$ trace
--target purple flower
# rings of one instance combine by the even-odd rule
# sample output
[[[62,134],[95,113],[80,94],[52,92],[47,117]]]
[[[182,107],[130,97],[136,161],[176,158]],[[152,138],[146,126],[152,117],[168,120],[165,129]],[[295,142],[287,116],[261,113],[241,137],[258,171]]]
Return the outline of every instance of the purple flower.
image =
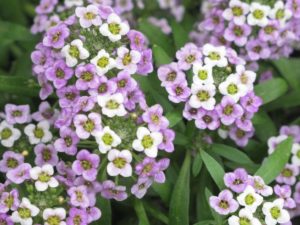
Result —
[[[101,210],[99,208],[95,207],[88,207],[86,210],[86,211],[88,214],[88,223],[90,223],[94,221],[96,221],[101,218]]]
[[[73,112],[72,108],[63,108],[58,116],[58,117],[55,122],[55,127],[57,128],[61,128],[65,126],[70,126],[72,122],[73,117],[75,113]]]
[[[161,84],[162,86],[166,86],[167,87],[175,83],[179,83],[183,80],[185,80],[185,75],[179,68],[177,63],[172,62],[172,63],[165,65],[159,67],[158,72],[158,77],[162,83]]]
[[[193,64],[197,62],[201,62],[202,55],[199,49],[196,45],[192,43],[188,43],[178,51],[176,53],[176,57],[178,60],[178,65],[179,69],[184,70],[189,70]]]
[[[245,131],[249,131],[248,132],[254,129],[251,119],[253,118],[253,113],[245,112],[244,113],[241,117],[236,119],[235,123],[238,128]]]
[[[243,111],[242,107],[238,104],[236,104],[234,100],[230,97],[228,96],[224,96],[221,101],[216,107],[216,111],[218,114],[222,123],[227,126],[232,124],[235,120],[243,115]]]
[[[88,216],[86,211],[82,209],[75,208],[71,208],[69,211],[69,216],[66,221],[67,225],[75,225],[73,224],[80,225],[87,225],[88,223]]]
[[[6,213],[10,210],[14,210],[13,211],[17,210],[18,207],[20,203],[19,198],[19,194],[17,189],[13,189],[9,192],[5,192],[1,193],[0,204],[0,213]]]
[[[165,129],[169,126],[169,122],[166,117],[163,116],[163,108],[158,104],[155,105],[149,108],[143,113],[142,117],[145,122],[148,123],[148,126],[151,131],[157,131]]]
[[[249,25],[245,24],[241,25],[237,25],[233,22],[231,22],[224,32],[224,38],[228,41],[233,42],[238,46],[240,47],[245,45],[247,42],[248,36],[249,36],[251,32],[251,28]]]
[[[0,224],[7,225],[14,225],[14,224],[11,219],[10,216],[9,216],[6,214],[4,214],[0,213]]]
[[[27,122],[30,122],[31,119],[30,114],[30,110],[29,105],[22,105],[6,104],[5,107],[6,121],[10,124],[23,124]]]
[[[74,107],[74,113],[77,113],[81,111],[86,112],[88,112],[92,110],[95,106],[96,102],[96,98],[93,96],[80,96]]]
[[[95,65],[91,64],[87,64],[85,65],[81,65],[76,68],[75,73],[76,77],[79,78],[76,82],[76,87],[80,90],[87,90],[90,88],[92,89],[97,87],[98,80],[99,78],[97,75],[97,73]]]
[[[252,39],[251,41],[250,39],[246,45],[246,49],[248,54],[249,59],[253,61],[256,61],[260,59],[266,59],[270,57],[271,53],[271,51],[269,47],[266,43],[262,42],[258,39]]]
[[[74,124],[76,128],[76,133],[80,139],[88,139],[90,136],[91,135],[95,136],[97,132],[101,131],[102,129],[101,117],[100,114],[92,112],[93,113],[88,114],[87,116],[83,114],[79,114],[74,117]]]
[[[182,80],[177,83],[173,83],[172,85],[166,87],[167,93],[168,91],[169,97],[168,95],[169,100],[175,103],[183,102],[187,101],[187,100],[191,94],[191,91],[189,87],[188,86],[187,82],[184,80]]]
[[[141,59],[138,64],[138,66],[137,73],[141,75],[146,75],[152,72],[153,72],[153,62],[152,58],[153,58],[152,54],[152,50],[150,49],[146,49],[141,52]]]
[[[38,82],[41,88],[39,94],[39,98],[40,96],[41,100],[43,100],[47,99],[53,92],[53,88],[51,84],[50,84],[45,76],[41,75],[37,77],[38,78]]]
[[[189,104],[185,104],[185,109],[184,107],[183,115],[186,119],[190,121],[194,119],[197,119],[198,111],[198,109],[194,108],[192,108]]]
[[[242,193],[246,188],[248,184],[248,173],[243,169],[236,169],[235,171],[230,173],[226,173],[224,177],[224,181],[225,185],[233,191],[237,193]]]
[[[165,129],[160,131],[163,136],[163,140],[161,144],[157,147],[160,147],[158,148],[164,150],[169,153],[173,152],[174,150],[174,146],[173,142],[175,138],[175,132],[173,130],[169,129]]]
[[[32,52],[31,55],[31,59],[34,65],[33,66],[33,72],[36,74],[42,74],[44,73],[46,68],[53,64],[53,58],[51,55],[51,50],[40,43],[40,44],[37,45],[37,50]]]
[[[116,83],[117,87],[117,92],[123,93],[126,97],[127,92],[136,89],[137,85],[137,83],[130,75],[127,71],[120,71],[117,76],[111,80],[114,81]]]
[[[86,208],[90,206],[90,202],[89,197],[88,195],[86,186],[82,185],[81,186],[75,187],[71,187],[67,192],[70,197],[70,201],[71,205],[77,207]]]
[[[124,104],[124,105],[129,111],[134,110],[136,108],[136,104],[143,105],[145,101],[145,97],[143,92],[138,88],[136,88],[128,92],[127,93],[125,97]]]
[[[222,215],[227,215],[234,212],[238,209],[239,205],[237,201],[233,199],[233,197],[232,193],[228,190],[224,190],[217,196],[211,196],[209,199],[210,206],[217,212]]]
[[[262,178],[258,176],[249,176],[249,184],[254,188],[257,193],[261,195],[266,197],[272,195],[273,193],[273,188],[269,186],[267,186]]]
[[[145,47],[146,41],[145,36],[140,32],[135,30],[131,30],[127,35],[128,38],[130,42],[130,47],[134,50],[142,51]]]
[[[299,141],[300,143],[300,126],[294,125],[290,125],[292,126],[282,126],[280,129],[280,135],[284,135],[293,137],[294,138],[294,142],[298,143]]]
[[[217,8],[213,8],[213,9],[209,11],[209,13],[205,19],[201,24],[202,27],[206,27],[204,28],[209,31],[220,32],[224,30],[224,19],[222,15],[224,11]]]
[[[54,8],[58,2],[58,0],[41,0],[39,5],[37,6],[35,10],[37,14],[48,14],[52,12],[53,12]]]
[[[274,187],[274,191],[276,195],[280,198],[284,200],[284,207],[289,208],[287,209],[292,209],[296,207],[296,203],[295,202],[291,197],[292,191],[290,186],[286,185],[280,186],[281,185],[277,185]]]
[[[152,184],[152,180],[147,178],[141,178],[139,179],[138,179],[137,183],[133,185],[131,189],[131,193],[136,196],[136,197],[140,199],[143,198],[146,193],[148,189]]]
[[[66,64],[64,60],[59,60],[55,62],[53,66],[50,67],[46,70],[45,75],[46,76],[48,80],[52,81],[55,88],[59,89],[65,86],[70,78],[73,76],[73,70],[69,67]]]
[[[97,193],[101,192],[102,188],[102,184],[101,186],[100,182],[96,181],[92,181],[92,182],[85,179],[81,176],[79,177],[78,177],[74,180],[74,184],[72,185],[78,186],[85,185],[87,189],[88,193]]]
[[[95,154],[91,154],[89,151],[85,150],[82,150],[77,154],[76,159],[73,163],[72,168],[74,172],[78,175],[82,175],[84,179],[85,179],[88,181],[93,181],[96,179],[97,175],[97,170],[100,162],[100,158],[99,156]]]
[[[299,174],[299,167],[291,164],[287,164],[283,170],[282,170],[280,174],[276,179],[277,182],[282,184],[293,185],[296,183],[296,178]]]
[[[48,47],[52,47],[58,49],[63,47],[65,43],[65,39],[69,37],[70,33],[70,31],[66,25],[62,23],[60,24],[50,28],[47,32],[43,40],[43,44]]]
[[[117,89],[117,86],[115,82],[108,80],[105,76],[101,76],[97,81],[96,83],[96,87],[93,89],[88,90],[89,94],[92,96],[98,97],[96,96],[101,95],[111,94],[115,93]]]
[[[19,166],[14,169],[8,171],[6,175],[9,180],[16,184],[20,184],[24,182],[25,180],[30,179],[30,178],[29,170],[31,169],[31,165],[27,163],[22,163],[24,164],[20,164]]]
[[[249,131],[245,131],[235,126],[232,126],[229,131],[229,136],[238,146],[243,147],[247,145],[249,140],[254,134],[254,130]]]
[[[217,114],[216,110],[209,111],[201,108],[201,109],[198,110],[197,116],[195,122],[196,127],[200,129],[204,129],[215,130],[219,128],[220,127],[220,123],[218,114]]]
[[[48,102],[41,102],[41,104],[39,106],[39,110],[36,112],[32,114],[32,119],[38,122],[39,122],[43,120],[48,120],[50,124],[53,124],[58,115],[58,110],[56,109],[52,109],[52,108]]]
[[[299,204],[300,204],[300,182],[299,182],[295,185],[295,189],[293,197],[296,203]]]
[[[2,156],[2,160],[0,162],[0,171],[4,173],[5,173],[13,169],[14,169],[24,162],[24,157],[22,154],[13,152],[14,151],[5,151]]]
[[[125,12],[129,12],[129,11],[133,10],[134,6],[133,2],[131,1],[133,0],[115,0],[115,6],[114,10],[115,9],[117,13],[121,14]]]
[[[58,157],[57,153],[53,145],[49,144],[47,145],[43,144],[39,144],[35,146],[34,151],[36,156],[35,160],[35,164],[40,167],[46,164],[49,164],[53,166],[56,166],[59,160]]]
[[[71,85],[62,88],[58,90],[57,91],[57,95],[59,98],[59,103],[60,107],[65,108],[65,107],[69,107],[74,104],[75,104],[79,97],[79,91],[75,86]]]
[[[122,201],[126,199],[127,199],[128,196],[126,192],[126,187],[124,186],[115,186],[117,185],[113,182],[109,180],[105,181],[104,181],[102,185],[103,189],[101,193],[101,196],[107,199],[114,199],[117,201]]]
[[[260,39],[265,42],[272,41],[277,41],[275,40],[279,37],[279,33],[280,25],[279,21],[275,20],[270,20],[268,25],[260,29],[259,34],[259,39]]]

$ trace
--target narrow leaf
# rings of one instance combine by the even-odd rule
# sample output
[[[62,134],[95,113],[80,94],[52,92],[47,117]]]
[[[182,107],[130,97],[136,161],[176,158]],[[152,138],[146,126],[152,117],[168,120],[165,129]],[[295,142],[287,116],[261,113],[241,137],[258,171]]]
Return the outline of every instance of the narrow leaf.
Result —
[[[157,45],[154,45],[153,47],[153,51],[154,59],[156,66],[158,66],[171,63],[172,59],[170,57],[163,48]]]
[[[173,20],[172,20],[171,24],[173,36],[175,45],[177,50],[184,46],[188,41],[189,38],[188,33],[177,21]]]
[[[145,209],[142,201],[137,199],[135,199],[134,204],[134,208],[138,217],[139,221],[139,225],[150,225]]]
[[[261,112],[256,113],[253,119],[253,124],[255,128],[255,133],[258,138],[263,142],[266,143],[270,136],[275,136],[277,132],[277,129],[274,123],[267,113],[263,111],[259,111]]]

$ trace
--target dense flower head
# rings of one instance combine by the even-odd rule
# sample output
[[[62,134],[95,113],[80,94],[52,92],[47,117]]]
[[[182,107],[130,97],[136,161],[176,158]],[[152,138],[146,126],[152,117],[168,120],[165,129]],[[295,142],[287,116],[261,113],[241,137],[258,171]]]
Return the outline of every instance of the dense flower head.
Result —
[[[264,180],[258,176],[252,176],[248,174],[246,170],[242,168],[239,168],[234,171],[224,175],[224,182],[227,189],[221,191],[218,196],[211,196],[209,199],[210,206],[220,215],[226,216],[226,220],[229,225],[239,225],[244,224],[259,225],[266,224],[264,225],[284,224],[290,222],[290,216],[287,209],[294,208],[295,204],[294,200],[290,198],[290,190],[286,187],[275,186],[274,188],[265,184]]]
[[[289,208],[291,213],[294,217],[299,216],[300,200],[300,182],[299,178],[300,170],[300,126],[296,125],[292,125],[288,126],[281,126],[278,136],[270,137],[268,141],[268,153],[271,154],[273,153],[278,145],[279,144],[284,141],[289,137],[293,137],[293,142],[290,159],[276,179],[276,183],[275,190],[276,195],[284,199],[285,199],[285,207]]]
[[[300,36],[297,30],[297,24],[299,24],[299,13],[294,12],[299,5],[299,1],[292,0],[280,1],[265,1],[264,3],[253,1],[250,3],[238,0],[225,0],[221,1],[207,2],[206,10],[204,12],[204,19],[197,24],[197,29],[191,33],[191,38],[201,46],[205,43],[211,43],[217,45],[223,45],[238,49],[239,55],[248,62],[256,62],[260,60],[272,59],[276,59],[280,57],[287,57],[293,52],[293,43],[299,40]]]
[[[122,20],[110,7],[93,4],[73,7],[73,14],[67,19],[50,28],[45,34],[42,41],[31,55],[34,63],[33,70],[41,84],[42,90],[53,90],[58,98],[56,107],[60,112],[54,123],[55,127],[59,129],[59,136],[54,143],[56,151],[70,156],[72,160],[59,165],[61,171],[67,170],[65,176],[60,176],[59,180],[73,190],[67,192],[74,203],[80,205],[74,194],[79,191],[85,194],[98,187],[93,187],[93,183],[105,180],[98,174],[104,174],[107,179],[101,187],[101,195],[105,198],[121,201],[127,198],[130,192],[138,198],[143,197],[150,186],[153,182],[161,183],[165,182],[164,173],[169,164],[169,159],[165,158],[161,159],[161,151],[172,152],[174,148],[173,141],[176,134],[169,128],[169,122],[163,114],[163,108],[159,104],[148,107],[144,95],[137,82],[133,77],[134,74],[146,75],[153,71],[152,58],[152,51],[146,47],[147,42],[143,34],[135,30],[131,30],[127,22]],[[47,94],[41,93],[41,98],[47,98],[51,91]],[[85,200],[85,204],[89,204],[88,196]],[[89,183],[92,187],[87,187]]]
[[[236,52],[232,49],[223,46],[217,47],[208,43],[199,49],[194,43],[189,43],[176,52],[176,56],[177,62],[173,62],[169,64],[160,66],[158,70],[158,77],[161,82],[161,86],[165,87],[169,100],[175,103],[185,103],[183,115],[187,120],[195,120],[196,127],[202,130],[219,130],[224,138],[228,136],[240,146],[247,145],[249,138],[253,136],[254,130],[251,120],[254,115],[258,110],[262,102],[261,98],[255,95],[253,89],[254,82],[256,78],[256,73],[246,69],[244,60],[238,57]]]

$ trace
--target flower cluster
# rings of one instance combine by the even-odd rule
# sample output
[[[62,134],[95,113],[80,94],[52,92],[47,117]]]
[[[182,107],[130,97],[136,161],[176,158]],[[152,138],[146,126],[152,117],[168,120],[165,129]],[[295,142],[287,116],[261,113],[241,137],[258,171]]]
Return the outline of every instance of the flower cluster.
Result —
[[[299,40],[295,30],[299,21],[299,13],[294,12],[299,10],[300,6],[300,2],[295,0],[277,1],[272,5],[266,5],[252,0],[251,4],[240,0],[225,0],[223,1],[212,1],[210,6],[208,6],[204,12],[205,16],[204,20],[199,23],[197,27],[197,31],[191,33],[191,38],[198,42],[200,46],[204,43],[211,43],[217,45],[223,45],[239,49],[239,55],[248,62],[257,62],[258,60],[275,59],[284,56],[286,57],[290,55],[293,49],[293,41]]]
[[[31,114],[30,109],[28,105],[21,105],[7,104],[3,113],[3,119],[0,125],[0,146],[1,150],[0,161],[0,173],[7,179],[0,186],[0,222],[4,224],[14,224],[29,225],[41,223],[50,225],[63,224],[72,225],[81,220],[81,224],[88,224],[100,218],[102,212],[95,205],[96,193],[102,190],[99,182],[97,190],[90,191],[83,194],[72,192],[73,189],[64,184],[67,170],[63,155],[56,148],[53,124],[58,115],[58,111],[52,109],[48,102],[42,102],[38,111]],[[88,204],[83,205],[83,198],[88,200]],[[75,174],[72,170],[69,174],[75,178]],[[88,188],[82,182],[82,188]],[[81,182],[78,177],[76,182]],[[64,198],[68,192],[69,196]],[[73,199],[77,199],[76,203]]]
[[[276,194],[282,198],[287,199],[286,204],[285,202],[286,207],[291,209],[291,214],[295,216],[299,216],[299,212],[300,198],[300,181],[299,177],[300,173],[300,126],[294,125],[290,126],[282,126],[279,133],[279,136],[269,138],[268,143],[268,152],[269,154],[273,153],[277,145],[288,138],[289,136],[292,137],[294,142],[292,148],[291,156],[289,162],[285,166],[281,173],[276,179],[276,183],[275,190],[278,189]]]
[[[251,119],[258,110],[263,101],[253,93],[253,84],[256,78],[256,73],[245,69],[245,61],[238,57],[236,52],[229,48],[223,47],[216,47],[210,44],[204,45],[202,49],[191,43],[188,43],[176,53],[177,62],[173,62],[169,64],[161,66],[158,70],[158,76],[162,85],[168,93],[169,100],[175,103],[185,103],[183,115],[187,120],[195,120],[196,127],[202,130],[217,130],[219,127],[220,135],[225,138],[228,136],[240,146],[244,146],[248,143],[248,139],[253,136],[254,130]]]
[[[227,221],[229,225],[239,225],[243,224],[262,225],[262,224],[269,225],[281,224],[290,222],[290,215],[286,209],[288,204],[295,204],[291,198],[286,198],[281,195],[279,197],[278,193],[284,194],[285,192],[284,188],[273,188],[266,185],[261,177],[249,175],[244,169],[239,168],[232,172],[225,174],[224,179],[225,184],[228,189],[221,191],[218,196],[211,196],[209,200],[210,206],[219,214],[228,216]],[[278,197],[274,196],[273,191],[274,192]]]
[[[159,150],[169,152],[174,150],[173,142],[175,135],[173,131],[168,128],[169,122],[163,115],[163,109],[159,104],[148,108],[144,95],[132,75],[136,74],[145,75],[153,71],[152,58],[152,51],[146,47],[145,37],[138,31],[130,30],[128,23],[124,21],[109,7],[99,7],[95,5],[74,7],[74,13],[68,19],[50,28],[45,34],[42,43],[37,44],[37,49],[31,54],[34,65],[33,70],[42,87],[40,94],[41,99],[47,98],[54,91],[58,99],[57,103],[60,113],[55,123],[55,127],[59,129],[59,137],[54,144],[57,151],[62,152],[70,156],[72,168],[68,168],[68,162],[65,166],[66,174],[73,174],[60,180],[74,191],[67,191],[70,196],[80,191],[84,197],[92,188],[81,187],[86,182],[93,184],[105,180],[101,185],[101,196],[108,199],[125,200],[130,192],[138,198],[142,198],[153,182],[163,183],[165,179],[164,171],[169,165],[169,158],[159,159]],[[89,204],[87,196],[86,204]],[[84,148],[79,150],[78,146]]]

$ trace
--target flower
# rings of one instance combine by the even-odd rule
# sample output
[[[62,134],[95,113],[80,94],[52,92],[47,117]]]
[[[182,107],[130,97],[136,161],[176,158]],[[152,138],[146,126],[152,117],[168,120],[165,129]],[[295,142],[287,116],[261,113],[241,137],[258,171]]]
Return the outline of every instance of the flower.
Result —
[[[115,183],[109,180],[105,181],[104,180],[102,187],[103,188],[101,192],[101,196],[107,199],[114,199],[117,201],[122,201],[126,199],[127,199],[128,196],[126,192],[126,187],[124,186],[116,186]]]
[[[52,177],[54,173],[54,171],[53,167],[49,164],[46,164],[41,167],[35,167],[31,169],[30,170],[30,176],[33,180],[37,180],[35,182],[35,186],[37,190],[42,192],[47,190],[49,186],[50,187],[53,188],[58,187],[59,184],[56,178]]]
[[[239,211],[239,215],[237,216],[234,215],[229,218],[228,220],[228,224],[230,225],[234,225],[247,224],[247,223],[253,225],[261,225],[261,223],[258,219],[253,216],[252,212],[244,208]]]
[[[192,94],[189,100],[189,105],[194,108],[202,108],[208,110],[212,110],[214,107],[216,103],[214,96],[216,93],[215,86],[212,84],[204,85],[200,85],[192,84],[191,90]]]
[[[9,192],[3,192],[1,193],[0,204],[0,213],[6,213],[10,210],[14,211],[17,210],[18,207],[20,203],[19,198],[19,193],[17,189],[14,189]]]
[[[296,203],[295,203],[294,199],[291,198],[292,191],[290,186],[289,185],[285,185],[281,186],[280,185],[276,185],[274,188],[274,191],[277,196],[282,199],[284,199],[284,207],[287,208],[292,209],[296,207]]]
[[[250,177],[250,185],[254,188],[257,193],[263,196],[269,196],[273,194],[273,190],[272,187],[266,185],[264,181],[261,177],[257,176],[252,176],[254,177]]]
[[[124,177],[130,177],[132,174],[132,168],[130,164],[132,161],[132,153],[131,155],[130,151],[126,150],[118,151],[120,150],[111,149],[108,154],[108,158],[109,162],[107,166],[107,171],[110,176],[116,176],[120,175]]]
[[[97,113],[91,113],[87,115],[87,116],[83,114],[77,114],[74,118],[74,124],[76,128],[76,133],[80,139],[87,139],[91,136],[90,135],[94,136],[102,129],[101,116]]]
[[[262,27],[266,26],[268,22],[268,18],[267,17],[269,14],[271,10],[270,6],[264,5],[261,4],[256,2],[252,2],[250,6],[250,13],[247,18],[247,20],[248,24],[252,26],[257,25],[261,27]]]
[[[21,136],[21,132],[17,129],[13,127],[13,125],[8,124],[5,120],[0,123],[0,137],[1,143],[4,147],[8,147],[9,148],[13,146],[15,141],[17,141]]]
[[[89,5],[86,7],[77,7],[75,11],[76,16],[79,18],[79,22],[82,27],[84,28],[88,28],[92,26],[93,25],[98,26],[102,24],[102,21],[100,17],[98,8],[94,5]]]
[[[70,197],[70,202],[73,206],[77,207],[86,208],[90,206],[90,200],[88,196],[87,189],[85,185],[80,185],[82,186],[75,187],[71,187],[67,192]]]
[[[16,153],[13,151],[5,151],[2,156],[2,160],[0,162],[0,171],[4,173],[5,173],[13,169],[14,169],[24,162],[24,157],[22,154]]]
[[[35,163],[37,166],[41,166],[45,164],[49,164],[53,166],[56,166],[59,160],[56,150],[52,144],[44,145],[46,144],[40,143],[34,147],[34,152],[36,156],[35,159]]]
[[[274,6],[271,10],[269,14],[269,17],[272,19],[279,20],[281,26],[283,27],[285,25],[286,21],[290,19],[292,16],[292,12],[287,8],[285,6],[283,1],[277,1],[274,5]]]
[[[136,196],[136,197],[140,199],[146,194],[147,190],[152,184],[152,180],[147,178],[140,178],[135,185],[133,185],[131,189],[131,193]]]
[[[263,197],[258,194],[256,194],[254,189],[253,187],[248,185],[244,191],[237,197],[237,199],[240,205],[245,207],[245,209],[246,209],[253,213],[256,211],[257,207],[261,205],[263,201]]]
[[[23,124],[27,122],[30,122],[31,118],[30,117],[30,110],[29,105],[22,105],[6,104],[5,107],[6,121],[10,124]]]
[[[106,36],[113,42],[119,41],[123,35],[126,35],[129,31],[129,27],[126,23],[122,22],[121,21],[120,17],[116,14],[115,13],[111,13],[108,17],[107,19],[107,23],[103,23],[100,28],[99,30],[102,35]]]
[[[33,220],[32,217],[34,217],[38,215],[40,211],[40,209],[34,205],[26,198],[22,198],[21,204],[19,205],[18,210],[14,211],[11,216],[12,221],[15,223],[19,223],[22,225],[31,225],[33,224]]]
[[[79,142],[79,138],[73,130],[67,127],[62,127],[60,130],[60,138],[56,139],[55,143],[54,141],[54,146],[57,151],[59,152],[63,152],[70,155],[75,155],[77,151],[77,143]]]
[[[184,70],[189,70],[195,62],[200,62],[202,55],[198,48],[195,44],[191,43],[186,44],[186,45],[176,52],[176,57],[178,60],[178,65],[179,69]]]
[[[151,131],[158,131],[162,129],[166,129],[169,125],[169,121],[163,115],[163,108],[159,105],[157,104],[149,108],[143,113],[142,117],[145,122],[148,123],[148,126]]]
[[[59,24],[59,25],[52,27],[48,30],[43,40],[43,44],[48,47],[52,47],[57,49],[63,47],[65,43],[65,39],[70,36],[70,31],[66,25],[64,24]]]
[[[292,164],[298,166],[300,166],[300,144],[296,143],[294,145],[293,143],[292,150]]]
[[[124,102],[124,98],[122,94],[120,93],[115,93],[117,94],[98,96],[97,99],[98,103],[102,108],[102,113],[107,116],[110,117],[119,116],[123,116],[127,113],[125,109],[123,104]]]
[[[203,46],[203,53],[205,57],[204,60],[205,64],[207,64],[211,66],[225,67],[228,65],[228,61],[226,57],[226,50],[224,46],[216,47],[210,44],[207,44]]]
[[[285,223],[290,221],[290,217],[288,212],[286,211],[288,210],[283,209],[284,201],[283,199],[276,199],[276,200],[272,202],[268,202],[264,203],[262,210],[263,210],[263,214],[266,216],[265,219],[266,224],[270,224]]]
[[[83,47],[83,42],[79,39],[75,39],[77,40],[73,40],[70,44],[65,45],[61,50],[62,56],[65,57],[66,61],[66,63],[69,67],[73,67],[78,64],[78,59],[79,59],[83,60],[88,58],[90,55],[89,51]]]
[[[97,133],[95,137],[97,142],[99,146],[99,151],[104,154],[106,154],[108,150],[109,150],[113,147],[116,147],[122,142],[120,137],[112,130],[107,126],[105,127],[104,127],[102,131]]]
[[[61,225],[66,225],[66,223],[64,221],[66,217],[66,210],[63,208],[46,208],[43,212],[43,218],[45,222],[45,225],[50,225],[54,224]]]
[[[30,179],[30,175],[29,172],[31,168],[31,165],[27,163],[23,163],[13,169],[8,171],[6,175],[8,179],[12,182],[16,184],[20,184],[24,182],[26,180]]]
[[[28,124],[24,129],[24,133],[28,136],[30,144],[46,143],[50,141],[52,138],[52,134],[49,130],[50,126],[49,122],[47,120],[43,120],[36,125],[32,124]]]
[[[94,57],[90,62],[96,66],[97,74],[97,75],[101,76],[108,72],[110,70],[115,67],[115,63],[116,64],[114,59],[110,57],[109,53],[103,49],[98,52],[97,56]]]
[[[239,78],[233,74],[232,74],[228,76],[226,80],[219,85],[219,89],[220,93],[226,96],[230,96],[235,102],[238,102],[239,99],[247,94],[247,88],[243,85],[241,85]]]
[[[69,210],[69,215],[66,221],[67,223],[67,225],[71,225],[76,224],[76,222],[80,221],[79,225],[84,225],[88,223],[88,216],[86,211],[82,209],[74,208],[74,207]]]
[[[39,110],[31,115],[32,119],[38,122],[42,121],[43,120],[48,120],[50,124],[53,124],[55,120],[58,115],[58,111],[57,109],[53,109],[48,102],[44,101],[42,102],[41,102],[39,106]]]
[[[126,70],[129,74],[133,74],[136,73],[137,69],[137,65],[140,61],[141,59],[141,55],[139,51],[134,50],[130,50],[122,46],[117,49],[117,53],[118,57],[116,60],[116,67],[121,70]]]
[[[75,160],[72,165],[72,168],[76,175],[82,175],[84,179],[88,181],[92,181],[96,180],[97,173],[98,173],[97,169],[99,165],[100,161],[100,157],[99,156],[95,154],[91,154],[89,151],[85,150],[82,150],[78,152],[78,153]]]
[[[229,8],[225,9],[222,15],[223,15],[224,19],[229,20],[227,21],[232,21],[236,24],[238,25],[242,25],[245,23],[246,19],[246,15],[248,14],[249,10],[249,5],[246,3],[242,2],[238,0],[230,0],[229,4]]]
[[[135,150],[141,152],[143,150],[148,157],[153,157],[153,158],[157,157],[158,149],[158,147],[161,143],[163,139],[163,137],[161,133],[159,132],[150,132],[149,129],[148,129],[144,127],[139,127],[136,133],[137,137],[138,138],[134,140],[132,146]]]
[[[279,183],[283,183],[289,185],[294,185],[296,181],[296,178],[299,174],[299,167],[291,164],[286,164],[284,169],[282,170],[280,174],[276,179],[277,182]]]
[[[241,106],[240,105],[235,103],[235,102],[232,98],[228,96],[224,96],[221,101],[220,104],[216,106],[216,111],[218,114],[220,118],[222,123],[227,126],[233,124],[236,119],[240,118],[243,114],[243,110]]]
[[[211,196],[209,199],[209,203],[212,208],[217,212],[222,215],[227,215],[236,211],[237,211],[238,207],[238,205],[237,201],[234,200],[233,197],[232,193],[228,190],[224,190],[217,196]]]
[[[212,71],[213,67],[212,66],[208,64],[209,65],[203,65],[200,63],[195,63],[193,66],[193,74],[194,72],[193,81],[196,84],[202,85],[200,84],[213,84],[214,82],[213,76],[212,75]]]
[[[226,173],[224,177],[224,181],[225,185],[233,191],[237,193],[241,193],[245,191],[245,190],[248,185],[248,174],[246,170],[239,168],[234,171],[235,172]]]

